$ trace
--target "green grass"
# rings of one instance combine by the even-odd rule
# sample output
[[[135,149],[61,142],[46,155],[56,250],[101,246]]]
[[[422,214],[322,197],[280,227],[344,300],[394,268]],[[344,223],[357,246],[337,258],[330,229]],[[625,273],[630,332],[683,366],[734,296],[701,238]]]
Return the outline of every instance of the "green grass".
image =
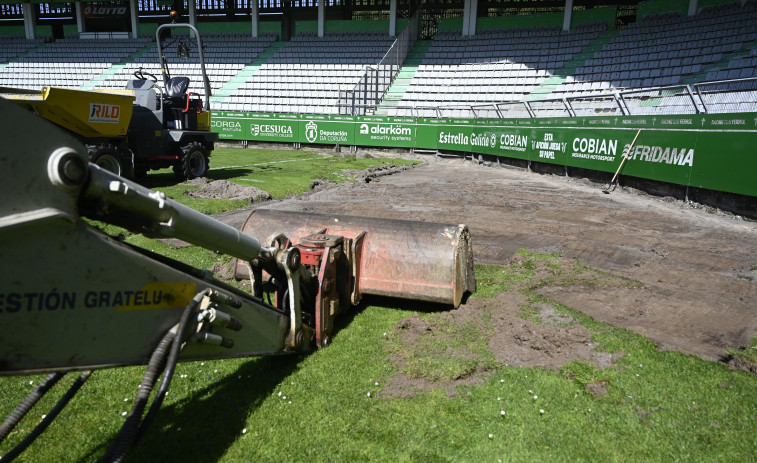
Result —
[[[208,180],[227,180],[245,186],[253,186],[269,193],[275,199],[301,194],[310,190],[310,185],[313,180],[318,179],[334,183],[350,181],[354,178],[350,171],[367,169],[374,166],[407,165],[416,162],[395,158],[356,157],[352,155],[324,154],[302,151],[290,151],[259,149],[218,148],[214,150],[210,160],[210,169],[207,175]],[[250,205],[243,200],[200,199],[187,196],[185,192],[199,187],[182,183],[177,184],[171,168],[150,172],[142,183],[151,188],[165,192],[168,196],[188,206],[207,214],[214,214]]]
[[[535,293],[549,283],[583,285],[588,292],[599,285],[633,286],[639,283],[590,268],[570,259],[522,250],[508,267],[476,266],[478,291],[474,298],[492,298],[503,291],[516,291],[525,297],[524,309],[534,318],[545,303],[589,329],[597,351],[623,354],[615,366],[602,370],[584,362],[573,362],[556,371],[507,366],[496,361],[486,346],[491,332],[490,311],[483,310],[479,319],[456,323],[434,310],[420,310],[419,317],[436,328],[432,335],[411,347],[398,342],[398,323],[419,311],[417,302],[365,304],[340,318],[330,346],[306,356],[282,356],[183,363],[178,366],[168,397],[146,437],[133,452],[129,461],[204,462],[382,461],[386,462],[663,461],[751,462],[757,453],[757,376],[676,352],[660,352],[646,338],[598,321]],[[27,462],[94,461],[102,455],[124,421],[122,414],[130,409],[144,370],[143,366],[97,371],[51,427],[18,460]],[[204,269],[229,258],[194,247],[176,248],[135,235],[129,241]],[[70,374],[48,393],[0,446],[3,455],[39,422],[74,379]],[[406,374],[436,382],[440,388],[408,398],[392,398],[385,393],[388,384],[399,369],[389,356],[404,358]],[[0,415],[7,416],[44,376],[0,377]],[[306,190],[311,179],[325,176],[316,160],[309,176],[298,168],[286,175],[299,186],[281,185],[278,196]],[[276,170],[249,166],[221,170],[228,179],[247,178],[276,183]],[[485,371],[482,384],[457,387],[455,396],[446,394],[449,381],[476,371]],[[236,157],[255,150],[220,150],[211,160],[213,167],[242,165]],[[757,339],[738,354],[753,357]],[[607,393],[596,395],[586,388],[601,383]],[[345,160],[340,165],[384,160]],[[312,153],[289,152],[285,155],[315,157]],[[297,163],[279,163],[282,171]]]
[[[677,352],[659,352],[643,337],[585,318],[581,320],[608,348],[617,343],[626,353],[616,367],[604,370],[577,361],[556,372],[527,368],[497,366],[482,385],[459,387],[457,395],[449,397],[443,389],[410,398],[385,398],[380,393],[397,369],[387,358],[394,342],[382,334],[412,313],[412,303],[404,307],[364,306],[345,319],[329,347],[307,356],[273,357],[180,364],[167,401],[147,437],[134,452],[130,461],[481,461],[749,461],[757,450],[754,436],[757,429],[757,381],[754,376]],[[92,461],[100,455],[123,421],[121,413],[129,409],[143,370],[135,367],[96,372],[55,425],[27,451],[23,461]],[[7,414],[42,377],[0,378],[0,412]],[[20,431],[27,431],[53,403],[46,399],[22,424]],[[596,380],[609,383],[606,395],[596,396],[586,391],[585,385]],[[451,342],[471,342],[465,333],[467,328]],[[64,387],[57,386],[51,395],[60,396]],[[21,432],[14,432],[8,440],[16,442]],[[9,443],[2,444],[0,451],[8,451]],[[436,371],[436,365],[428,365],[428,372]]]
[[[244,186],[253,186],[270,194],[273,199],[279,199],[308,192],[312,181],[318,179],[333,183],[353,181],[352,171],[360,171],[377,166],[399,166],[411,164],[416,162],[397,158],[380,158],[372,157],[358,158],[354,155],[322,154],[302,151],[257,149],[218,148],[213,151],[210,161],[210,169],[207,175],[208,181],[225,180]],[[206,199],[189,196],[187,192],[199,189],[199,186],[183,183],[178,183],[171,167],[151,172],[139,182],[147,187],[164,192],[167,196],[182,204],[209,215],[217,214],[246,207],[251,205],[248,200]],[[129,238],[132,233],[120,227],[88,220],[93,225],[114,236],[121,234]]]

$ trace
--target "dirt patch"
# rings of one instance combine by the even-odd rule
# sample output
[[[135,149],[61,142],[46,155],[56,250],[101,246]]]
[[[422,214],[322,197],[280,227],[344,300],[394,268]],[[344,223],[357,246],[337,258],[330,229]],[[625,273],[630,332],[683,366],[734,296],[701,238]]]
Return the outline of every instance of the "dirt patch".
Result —
[[[697,208],[688,203],[619,189],[608,195],[602,193],[602,186],[580,178],[537,174],[513,167],[487,167],[458,159],[437,161],[426,156],[427,165],[382,177],[380,182],[337,184],[306,196],[270,203],[266,206],[293,211],[467,224],[471,231],[476,262],[506,265],[518,249],[557,253],[603,271],[640,281],[641,287],[563,284],[543,288],[542,294],[595,318],[646,335],[662,349],[674,349],[710,360],[720,360],[726,347],[747,346],[757,331],[757,224],[717,210]],[[223,216],[224,221],[241,225],[249,210]]]
[[[231,261],[227,262],[218,262],[213,265],[210,270],[215,278],[223,280],[230,280],[234,278],[234,268],[232,264],[236,260],[232,259]]]
[[[451,397],[458,386],[484,383],[487,374],[496,369],[509,366],[532,367],[556,370],[573,361],[592,363],[599,369],[611,367],[624,354],[600,352],[592,341],[590,331],[568,314],[557,311],[553,305],[541,301],[530,305],[526,296],[520,289],[530,284],[532,280],[526,280],[519,285],[488,299],[473,298],[459,308],[428,317],[422,317],[417,313],[398,322],[391,332],[394,347],[389,359],[398,366],[398,372],[388,382],[381,394],[390,397],[407,397],[424,393],[436,388],[445,389]],[[445,365],[453,373],[446,377],[436,369],[434,365]],[[468,338],[460,343],[461,332],[468,332]],[[426,369],[414,368],[413,361],[422,364]],[[435,348],[435,342],[442,343],[446,348]]]
[[[218,180],[210,181],[204,177],[187,181],[186,184],[199,186],[198,190],[189,190],[184,193],[189,196],[206,199],[243,199],[248,200],[252,203],[258,203],[272,199],[269,193],[252,186],[244,186],[225,180]]]
[[[753,356],[751,357],[740,355],[728,354],[721,360],[725,363],[732,369],[744,371],[752,374],[757,375],[757,361],[755,361]]]
[[[605,381],[598,381],[596,382],[591,382],[586,384],[585,388],[586,392],[588,392],[595,396],[601,396],[606,394],[609,383]]]

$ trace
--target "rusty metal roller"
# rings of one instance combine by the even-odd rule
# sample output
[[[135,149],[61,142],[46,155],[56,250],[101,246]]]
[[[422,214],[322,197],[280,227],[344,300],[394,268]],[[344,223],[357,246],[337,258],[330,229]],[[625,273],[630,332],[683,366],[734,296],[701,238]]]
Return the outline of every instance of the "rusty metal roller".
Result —
[[[281,232],[297,244],[303,237],[320,232],[352,239],[365,232],[361,256],[358,260],[358,278],[356,282],[360,293],[419,300],[459,306],[466,293],[475,292],[475,281],[470,233],[466,225],[451,225],[401,220],[329,215],[266,209],[259,209],[250,214],[241,231],[262,240]]]

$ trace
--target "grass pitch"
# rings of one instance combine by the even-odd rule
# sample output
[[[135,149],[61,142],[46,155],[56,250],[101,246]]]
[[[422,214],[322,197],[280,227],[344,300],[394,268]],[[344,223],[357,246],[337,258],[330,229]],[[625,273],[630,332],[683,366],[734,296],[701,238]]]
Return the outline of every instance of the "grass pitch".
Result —
[[[413,302],[364,304],[339,320],[339,328],[329,347],[305,356],[282,356],[179,364],[168,397],[148,435],[131,454],[130,461],[232,462],[363,461],[409,462],[590,461],[752,461],[757,449],[757,376],[676,352],[660,352],[646,338],[594,320],[565,306],[540,299],[536,291],[548,279],[568,279],[578,266],[562,267],[559,258],[522,251],[509,267],[476,266],[480,292],[473,298],[492,298],[504,292],[521,291],[528,301],[553,305],[591,331],[591,341],[607,352],[623,354],[615,365],[601,370],[587,362],[571,362],[556,371],[508,366],[486,355],[487,319],[494,309],[484,310],[477,334],[470,325],[441,322],[439,312],[419,309]],[[123,413],[130,409],[144,370],[137,367],[97,371],[56,421],[18,460],[31,462],[92,461],[100,458],[124,421]],[[389,357],[398,350],[394,326],[416,312],[429,323],[443,326],[458,347],[464,346],[481,355],[486,372],[480,385],[459,386],[451,396],[444,387],[450,369],[459,365],[419,361],[408,364],[406,373],[440,383],[440,388],[403,398],[385,395],[385,387],[401,369]],[[314,158],[313,153],[218,150],[213,157],[211,174],[244,184],[256,180],[276,198],[307,191],[311,179],[340,180],[341,169],[361,169],[387,159]],[[23,438],[47,413],[74,379],[71,374],[52,389],[0,446],[0,456]],[[0,414],[7,416],[44,376],[0,377]],[[199,267],[208,268],[225,257],[194,247],[177,249],[137,236],[129,239]],[[538,316],[538,309],[531,305],[522,308],[523,321]],[[222,202],[201,205],[207,211],[220,211],[233,206]],[[181,185],[160,187],[182,202]],[[429,350],[445,350],[437,341],[429,342]],[[277,162],[298,156],[299,162]],[[172,174],[158,172],[155,181]],[[602,383],[601,394],[590,386]]]

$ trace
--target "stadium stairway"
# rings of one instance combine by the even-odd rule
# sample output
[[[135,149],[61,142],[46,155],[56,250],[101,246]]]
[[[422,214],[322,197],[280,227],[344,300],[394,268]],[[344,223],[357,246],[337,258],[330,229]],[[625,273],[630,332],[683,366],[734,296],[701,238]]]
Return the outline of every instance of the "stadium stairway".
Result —
[[[84,90],[90,90],[104,87],[104,82],[113,76],[117,74],[129,64],[134,62],[141,58],[145,54],[155,48],[156,44],[153,42],[149,42],[144,47],[137,51],[121,62],[115,64],[97,76],[96,76],[80,86],[79,89]],[[124,88],[126,88],[126,82],[123,82]]]
[[[392,83],[385,93],[382,100],[376,110],[374,115],[387,115],[390,108],[398,105],[403,98],[408,87],[432,42],[428,40],[418,40],[406,59],[397,75]]]
[[[266,49],[258,55],[254,61],[246,66],[219,89],[215,93],[211,98],[211,103],[224,103],[228,97],[233,95],[241,86],[257,73],[261,66],[277,53],[280,49],[286,45],[286,42],[278,41],[273,43]]]
[[[602,50],[605,44],[609,43],[617,34],[619,30],[606,30],[590,44],[585,47],[581,52],[576,55],[559,70],[553,75],[545,80],[542,85],[529,94],[525,99],[527,101],[546,99],[559,85],[567,81],[569,77],[573,75],[579,67],[583,66],[587,60],[592,58],[596,52]]]

